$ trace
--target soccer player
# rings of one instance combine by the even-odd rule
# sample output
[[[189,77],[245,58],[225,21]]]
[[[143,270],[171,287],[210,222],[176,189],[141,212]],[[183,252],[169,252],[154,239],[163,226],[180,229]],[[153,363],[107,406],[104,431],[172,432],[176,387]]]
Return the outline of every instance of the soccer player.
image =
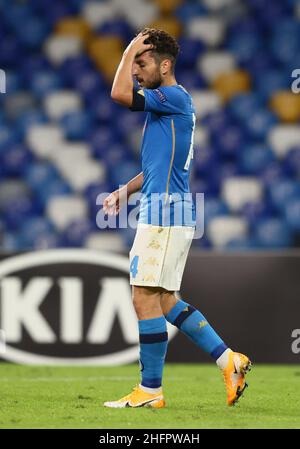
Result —
[[[195,229],[195,208],[189,192],[189,176],[193,154],[193,136],[195,125],[195,113],[191,97],[185,89],[176,82],[174,69],[179,47],[175,39],[163,30],[146,28],[130,42],[124,53],[116,73],[111,92],[111,96],[114,101],[134,111],[144,111],[148,112],[144,128],[141,151],[142,171],[126,185],[113,192],[103,202],[104,213],[117,215],[123,202],[133,193],[142,190],[142,195],[138,225],[134,242],[130,252],[130,281],[133,293],[133,302],[138,320],[140,347],[141,382],[131,393],[116,401],[103,403],[107,407],[117,408],[146,406],[156,408],[165,407],[165,402],[162,389],[162,376],[168,341],[167,321],[176,326],[200,348],[210,354],[222,371],[226,387],[228,405],[233,405],[241,395],[246,387],[245,376],[251,365],[249,358],[228,348],[207,321],[200,311],[179,297],[178,293],[187,257]],[[181,221],[175,216],[178,205],[184,208],[184,218],[179,214]],[[138,83],[140,88],[134,88],[134,77]],[[164,222],[167,210],[169,214],[168,220]]]

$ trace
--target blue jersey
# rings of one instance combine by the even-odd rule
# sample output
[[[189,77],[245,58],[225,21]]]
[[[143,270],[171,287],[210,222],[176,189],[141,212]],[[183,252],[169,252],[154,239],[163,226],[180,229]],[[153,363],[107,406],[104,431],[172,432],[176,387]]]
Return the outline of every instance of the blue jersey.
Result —
[[[195,112],[191,96],[181,85],[159,87],[158,89],[144,89],[138,92],[145,96],[145,109],[148,113],[145,122],[141,150],[143,177],[142,196],[140,207],[139,223],[144,223],[162,226],[195,226],[195,210],[189,186],[189,178],[191,167],[191,161],[193,157],[193,137],[195,125]]]

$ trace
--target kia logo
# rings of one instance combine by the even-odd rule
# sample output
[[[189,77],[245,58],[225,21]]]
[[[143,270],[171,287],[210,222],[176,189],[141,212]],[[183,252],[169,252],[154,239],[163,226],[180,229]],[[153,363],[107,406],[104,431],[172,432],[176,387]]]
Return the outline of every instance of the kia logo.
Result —
[[[137,320],[131,297],[131,289],[128,278],[129,262],[127,257],[115,254],[81,249],[57,249],[19,255],[3,260],[0,264],[0,327],[4,332],[6,340],[6,348],[1,357],[14,362],[27,364],[70,365],[116,365],[134,362],[139,359],[139,341]],[[176,334],[177,328],[168,324],[169,340]]]

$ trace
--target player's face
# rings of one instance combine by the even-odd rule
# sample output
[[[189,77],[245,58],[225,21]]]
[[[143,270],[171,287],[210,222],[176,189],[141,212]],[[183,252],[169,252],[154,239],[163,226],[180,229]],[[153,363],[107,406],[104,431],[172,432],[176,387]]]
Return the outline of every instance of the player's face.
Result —
[[[151,52],[146,52],[136,58],[133,64],[133,68],[132,73],[137,80],[140,86],[144,88],[153,89],[157,88],[161,85],[162,81],[161,73],[160,72],[160,68],[153,56],[151,56]]]

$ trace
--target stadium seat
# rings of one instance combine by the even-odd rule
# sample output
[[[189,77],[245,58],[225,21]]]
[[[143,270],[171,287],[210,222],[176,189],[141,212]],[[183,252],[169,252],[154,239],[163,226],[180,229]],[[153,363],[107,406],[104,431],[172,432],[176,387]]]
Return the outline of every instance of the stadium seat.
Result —
[[[71,112],[79,111],[81,108],[81,99],[78,93],[74,91],[68,90],[60,90],[47,95],[44,99],[44,107],[47,114],[50,119],[54,121],[62,118],[64,114]]]
[[[271,149],[264,145],[255,144],[253,145],[249,145],[245,147],[239,152],[238,157],[238,162],[239,168],[241,172],[247,175],[255,175],[260,173],[274,161],[275,161],[275,156]]]
[[[277,181],[270,185],[268,191],[269,196],[272,203],[275,208],[279,210],[282,210],[287,202],[295,198],[300,196],[300,182],[296,180],[286,178]]]
[[[223,184],[222,189],[221,195],[225,202],[231,210],[235,212],[240,210],[247,202],[252,201],[257,201],[261,200],[263,193],[262,186],[258,179],[254,177],[248,177],[235,177],[226,179]]]
[[[27,195],[17,197],[12,201],[7,201],[2,207],[2,214],[4,222],[6,226],[10,231],[14,231],[20,228],[23,224],[25,222],[29,220],[34,216],[37,216],[41,211],[36,203],[33,198]]]
[[[220,216],[212,219],[209,223],[207,229],[207,234],[212,243],[215,247],[220,249],[225,247],[228,242],[234,238],[244,238],[247,234],[247,223],[244,219],[236,217],[224,216]]]
[[[198,69],[204,78],[209,82],[213,82],[216,78],[224,73],[230,72],[235,69],[235,61],[233,56],[231,53],[224,51],[210,51],[205,54],[199,58],[197,65]]]
[[[123,242],[122,236],[118,233],[109,231],[103,232],[99,231],[90,233],[85,242],[86,247],[90,249],[106,251],[113,252],[122,252],[126,248]]]
[[[182,26],[180,22],[173,16],[162,16],[156,19],[155,19],[149,24],[150,28],[153,28],[162,29],[176,38],[179,38],[182,32]]]
[[[268,249],[273,249],[286,248],[290,246],[292,242],[292,233],[289,227],[284,220],[282,220],[275,218],[268,218],[263,220],[256,225],[254,233],[254,237],[256,241],[259,248]]]
[[[211,16],[203,16],[201,17],[196,17],[191,20],[187,28],[187,34],[190,38],[194,39],[198,39],[208,46],[210,47],[214,47],[222,43],[224,37],[225,27],[224,21],[220,18]]]
[[[201,118],[210,113],[221,109],[221,100],[219,95],[209,90],[197,90],[190,92],[193,97],[193,102],[195,107],[196,113],[197,118]]]
[[[46,212],[47,217],[53,224],[57,230],[62,231],[66,229],[74,220],[84,219],[88,216],[88,212],[87,205],[83,198],[80,196],[69,194],[71,195],[61,195],[55,196],[51,198],[47,205]]]
[[[279,158],[283,158],[290,150],[293,147],[299,145],[300,139],[300,125],[285,124],[281,124],[273,127],[269,132],[267,137],[268,139],[268,143]]]
[[[249,91],[251,82],[249,74],[243,70],[236,70],[228,72],[219,74],[212,82],[212,87],[219,95],[224,101],[228,101],[236,95]]]
[[[52,152],[60,146],[64,140],[63,131],[61,127],[57,125],[49,124],[44,125],[34,125],[29,129],[26,137],[26,141],[31,151],[38,157],[44,158],[51,157]]]
[[[299,196],[291,199],[287,201],[287,202],[284,206],[284,216],[287,223],[293,231],[300,232],[300,194]]]
[[[80,247],[84,246],[85,242],[89,235],[95,228],[95,224],[91,220],[87,218],[82,218],[84,219],[79,219],[71,222],[63,232],[61,237],[63,246],[66,247]]]
[[[271,111],[264,109],[256,109],[253,113],[245,123],[244,127],[246,131],[249,135],[249,137],[256,141],[265,139],[266,135],[272,130],[277,123],[277,120],[275,116]]]
[[[1,181],[0,186],[0,211],[4,205],[8,202],[13,203],[16,198],[22,197],[30,195],[30,188],[24,180],[16,178],[18,179],[5,179]]]
[[[293,177],[294,176],[298,177],[300,173],[300,144],[296,147],[292,147],[288,153],[286,155],[283,161],[283,166],[285,171],[288,175]]]
[[[29,152],[25,145],[18,143],[20,144],[15,144],[7,148],[5,153],[2,154],[1,160],[2,168],[6,174],[6,175],[11,176],[22,176],[27,168],[31,164],[33,160],[33,156],[31,152]]]
[[[55,65],[59,65],[63,62],[69,58],[77,56],[81,54],[82,50],[82,42],[80,38],[75,36],[69,36],[53,35],[47,39],[44,45],[45,53],[50,61]]]
[[[4,110],[6,117],[10,120],[14,120],[18,118],[22,113],[28,111],[26,110],[33,109],[36,105],[36,100],[32,94],[26,91],[22,90],[11,94],[5,98],[4,103]]]
[[[91,27],[95,29],[108,20],[113,19],[116,12],[114,8],[107,2],[100,2],[93,0],[95,1],[88,1],[84,3],[82,10],[82,14],[86,21]]]
[[[88,22],[85,21],[84,18],[78,17],[65,17],[58,21],[55,28],[55,32],[59,35],[75,36],[81,40],[86,45],[91,37],[91,29]]]
[[[154,2],[149,2],[145,0],[128,0],[125,4],[123,0],[113,0],[114,5],[116,6],[116,11],[121,10],[123,15],[132,28],[136,30],[142,29],[144,26],[154,25],[153,21],[158,17],[159,13],[157,6]]]
[[[205,199],[204,207],[205,209],[205,226],[212,220],[217,217],[229,215],[229,211],[228,208],[224,202],[218,198],[212,198],[214,197]]]
[[[279,91],[274,94],[271,98],[271,102],[270,104],[273,111],[278,117],[280,121],[287,122],[297,122],[300,118],[300,96],[289,91]]]

